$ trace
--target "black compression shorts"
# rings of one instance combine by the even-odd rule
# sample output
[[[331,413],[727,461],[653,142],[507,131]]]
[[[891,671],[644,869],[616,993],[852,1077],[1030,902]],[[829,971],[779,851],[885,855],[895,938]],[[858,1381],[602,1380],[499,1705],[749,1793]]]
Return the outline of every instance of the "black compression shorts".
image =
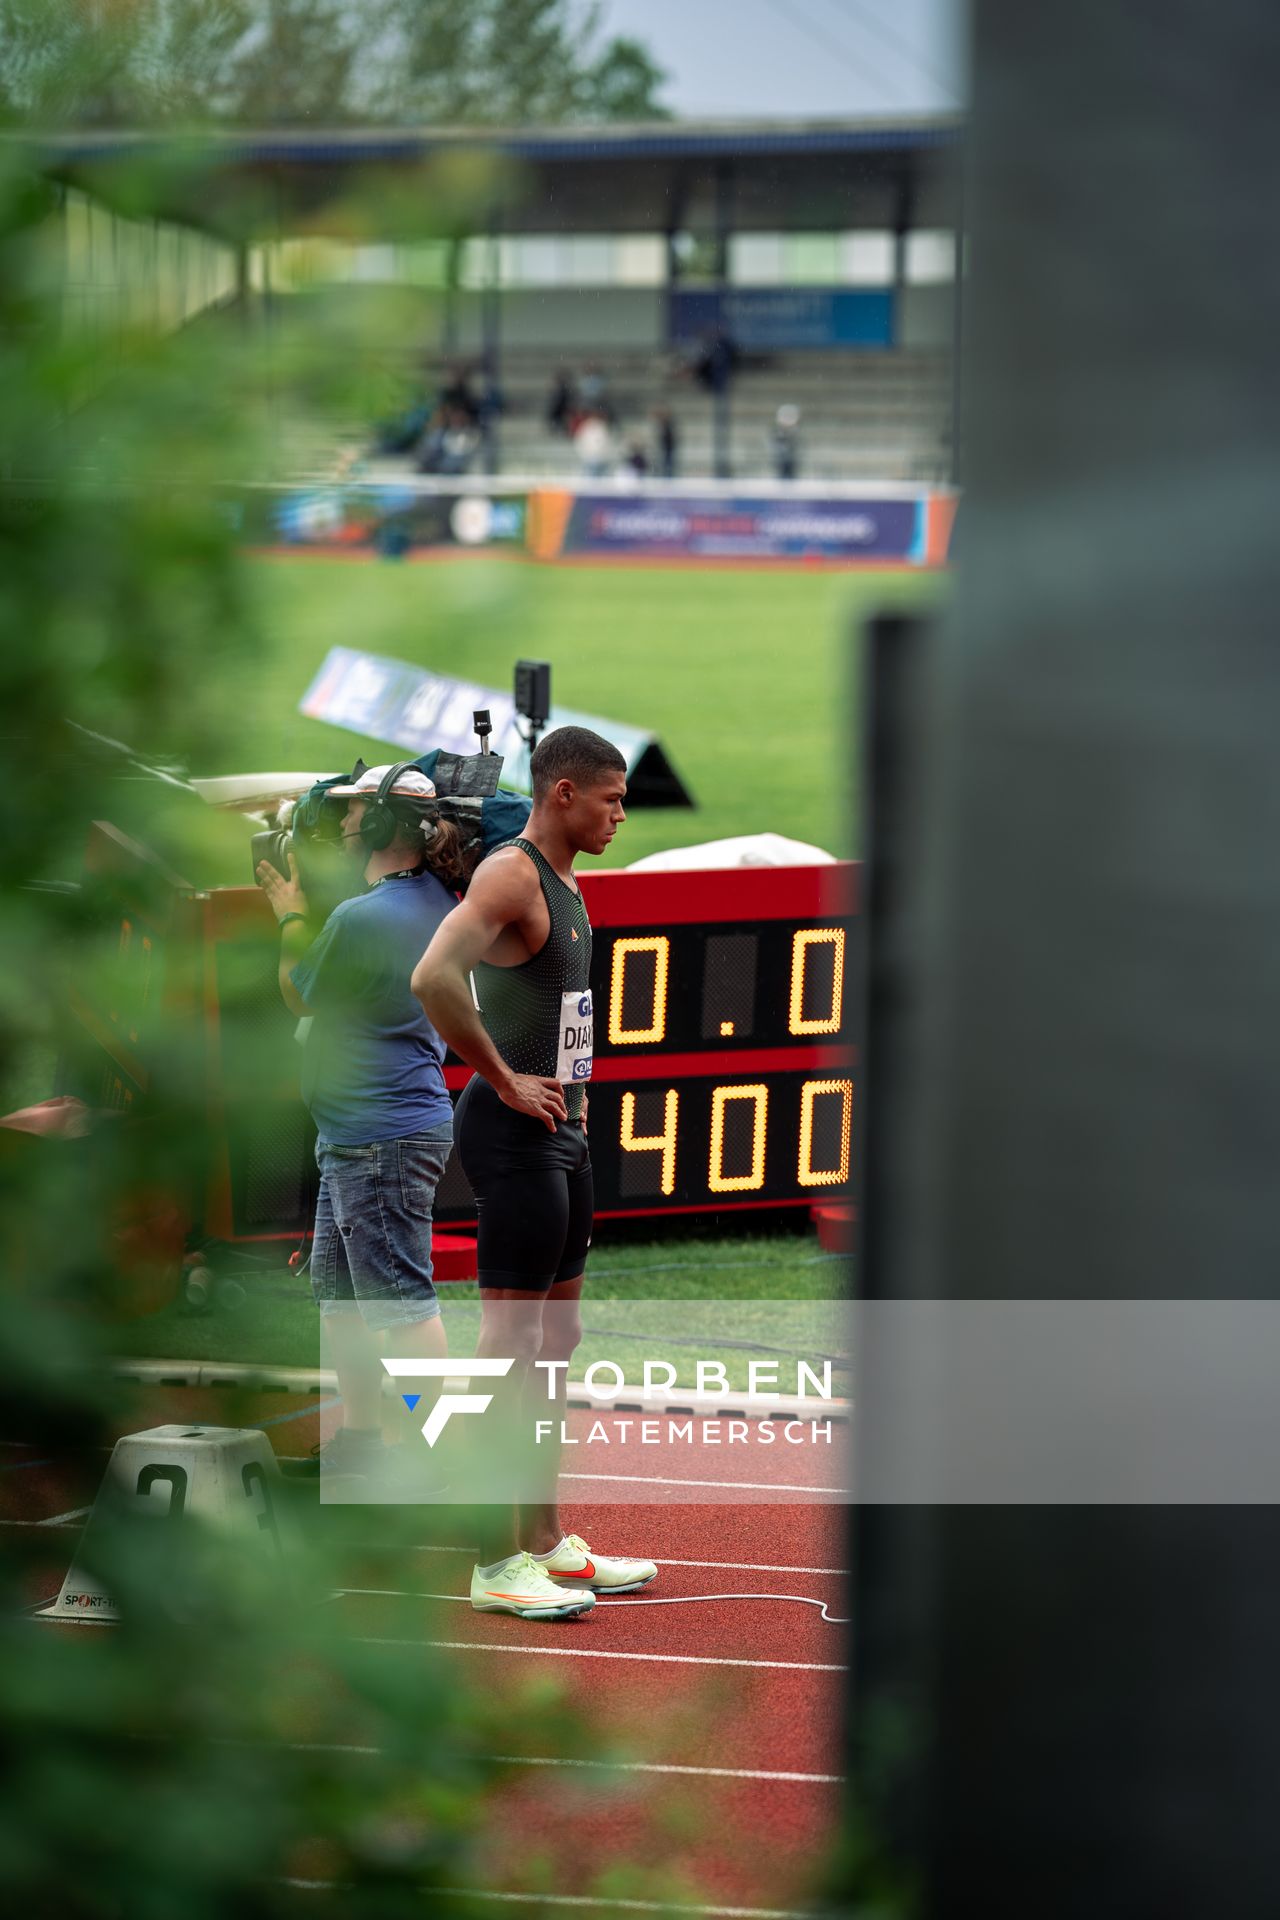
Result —
[[[464,1172],[474,1192],[478,1213],[478,1276],[481,1289],[517,1289],[539,1293],[584,1273],[592,1229],[594,1208],[593,1175],[582,1122],[560,1123],[553,1134],[541,1121],[507,1107],[485,1079],[476,1074],[465,1089],[455,1112],[455,1139]]]

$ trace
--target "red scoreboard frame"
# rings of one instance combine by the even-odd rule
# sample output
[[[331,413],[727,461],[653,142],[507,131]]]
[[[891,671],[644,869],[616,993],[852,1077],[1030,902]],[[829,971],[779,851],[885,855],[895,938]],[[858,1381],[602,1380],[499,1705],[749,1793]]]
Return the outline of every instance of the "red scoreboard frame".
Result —
[[[595,1046],[588,1121],[599,1218],[714,1213],[799,1206],[842,1197],[848,1185],[853,1131],[854,1052],[846,1041],[853,991],[850,921],[857,910],[858,868],[849,862],[800,868],[582,874],[581,884],[592,925]]]

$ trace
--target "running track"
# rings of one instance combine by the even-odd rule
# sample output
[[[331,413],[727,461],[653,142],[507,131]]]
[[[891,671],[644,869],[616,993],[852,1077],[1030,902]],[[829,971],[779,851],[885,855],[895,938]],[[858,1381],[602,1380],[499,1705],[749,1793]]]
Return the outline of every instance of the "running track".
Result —
[[[605,1600],[583,1621],[550,1626],[473,1613],[463,1600],[472,1559],[465,1539],[392,1555],[367,1546],[353,1554],[332,1604],[344,1628],[380,1657],[396,1663],[425,1641],[456,1650],[482,1686],[521,1695],[542,1674],[554,1679],[619,1760],[604,1772],[558,1761],[552,1732],[541,1755],[529,1721],[488,1809],[484,1878],[496,1896],[526,1892],[528,1861],[536,1852],[557,1896],[538,1896],[548,1913],[571,1911],[611,1863],[662,1864],[702,1888],[705,1912],[797,1913],[813,1891],[837,1823],[848,1606],[843,1511],[830,1505],[670,1505],[566,1506],[567,1524],[603,1552],[640,1553],[659,1561],[659,1580],[648,1595]],[[47,1575],[33,1603],[57,1590],[94,1485],[15,1442],[0,1448],[0,1518],[48,1534]],[[244,1400],[215,1389],[139,1388],[126,1431],[171,1421],[249,1424]],[[280,1457],[305,1456],[319,1434],[318,1403],[283,1393],[254,1396],[251,1422],[265,1427]],[[620,1900],[615,1909],[596,1895],[589,1904],[603,1915],[638,1910]],[[85,1628],[58,1630],[84,1640]]]

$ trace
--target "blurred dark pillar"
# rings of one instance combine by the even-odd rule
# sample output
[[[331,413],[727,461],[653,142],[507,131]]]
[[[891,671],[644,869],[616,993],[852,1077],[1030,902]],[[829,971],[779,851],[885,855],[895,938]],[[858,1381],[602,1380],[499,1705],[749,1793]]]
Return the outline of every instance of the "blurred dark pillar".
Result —
[[[458,314],[462,251],[464,244],[464,236],[455,234],[448,237],[442,312],[441,352],[446,361],[454,358],[458,351]]]
[[[488,222],[487,263],[482,301],[482,352],[485,402],[493,398],[495,405],[484,404],[482,418],[483,462],[485,473],[490,476],[498,475],[501,468],[501,408],[496,402],[501,392],[501,318],[502,308],[501,237],[502,215],[495,209]]]
[[[957,182],[953,236],[952,349],[951,380],[951,441],[949,483],[953,487],[960,487],[963,474],[962,424],[964,407],[964,313],[966,260],[964,164],[962,160]]]
[[[238,310],[242,322],[247,324],[250,319],[251,286],[250,281],[250,249],[247,243],[240,241],[235,244],[235,288],[234,303]]]
[[[1280,10],[1269,0],[1057,7],[975,0],[975,92],[966,204],[973,245],[966,299],[966,494],[958,589],[915,710],[916,846],[876,942],[898,971],[875,1032],[864,1286],[870,1294],[1024,1298],[1271,1296],[1280,1280],[1280,644],[1280,352],[1274,75],[1280,71]],[[925,1914],[1053,1919],[1280,1914],[1275,1782],[1280,1771],[1280,1517],[1265,1509],[969,1509],[866,1513],[855,1524],[854,1812],[923,1883]],[[863,1445],[886,1421],[872,1352],[861,1353],[858,1390]]]
[[[721,323],[726,337],[731,333],[725,315],[730,287],[730,244],[733,228],[734,175],[731,162],[717,162],[715,173],[715,229],[714,244],[716,275],[716,291],[720,300]],[[735,375],[731,359],[713,387],[713,457],[715,478],[728,479],[732,474],[731,436],[732,432],[732,393]]]

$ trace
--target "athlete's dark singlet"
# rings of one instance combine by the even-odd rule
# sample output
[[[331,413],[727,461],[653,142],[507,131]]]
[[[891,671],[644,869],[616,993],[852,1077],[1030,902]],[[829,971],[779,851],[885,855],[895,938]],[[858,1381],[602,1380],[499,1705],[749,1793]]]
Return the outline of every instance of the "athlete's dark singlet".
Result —
[[[508,1107],[483,1076],[476,1074],[466,1087],[456,1109],[455,1134],[462,1165],[476,1198],[478,1225],[478,1279],[481,1288],[544,1292],[583,1275],[590,1243],[594,1206],[591,1164],[582,1116],[584,1085],[591,1068],[590,927],[580,894],[562,881],[537,847],[523,839],[511,842],[535,863],[551,923],[547,940],[535,956],[512,968],[479,963],[474,977],[483,1023],[499,1054],[514,1071],[558,1080],[564,1089],[568,1118],[549,1129],[543,1120]]]
[[[575,1016],[590,1025],[590,1008],[577,1015],[571,1000],[586,994],[590,984],[591,928],[581,894],[561,880],[540,850],[525,838],[509,842],[534,861],[551,922],[547,940],[537,954],[517,966],[505,967],[479,962],[474,973],[483,1024],[503,1060],[515,1071],[555,1079],[567,1056],[565,1042]],[[576,1121],[582,1114],[585,1076],[563,1078],[568,1118]],[[586,1071],[590,1070],[590,1040],[586,1040]]]

